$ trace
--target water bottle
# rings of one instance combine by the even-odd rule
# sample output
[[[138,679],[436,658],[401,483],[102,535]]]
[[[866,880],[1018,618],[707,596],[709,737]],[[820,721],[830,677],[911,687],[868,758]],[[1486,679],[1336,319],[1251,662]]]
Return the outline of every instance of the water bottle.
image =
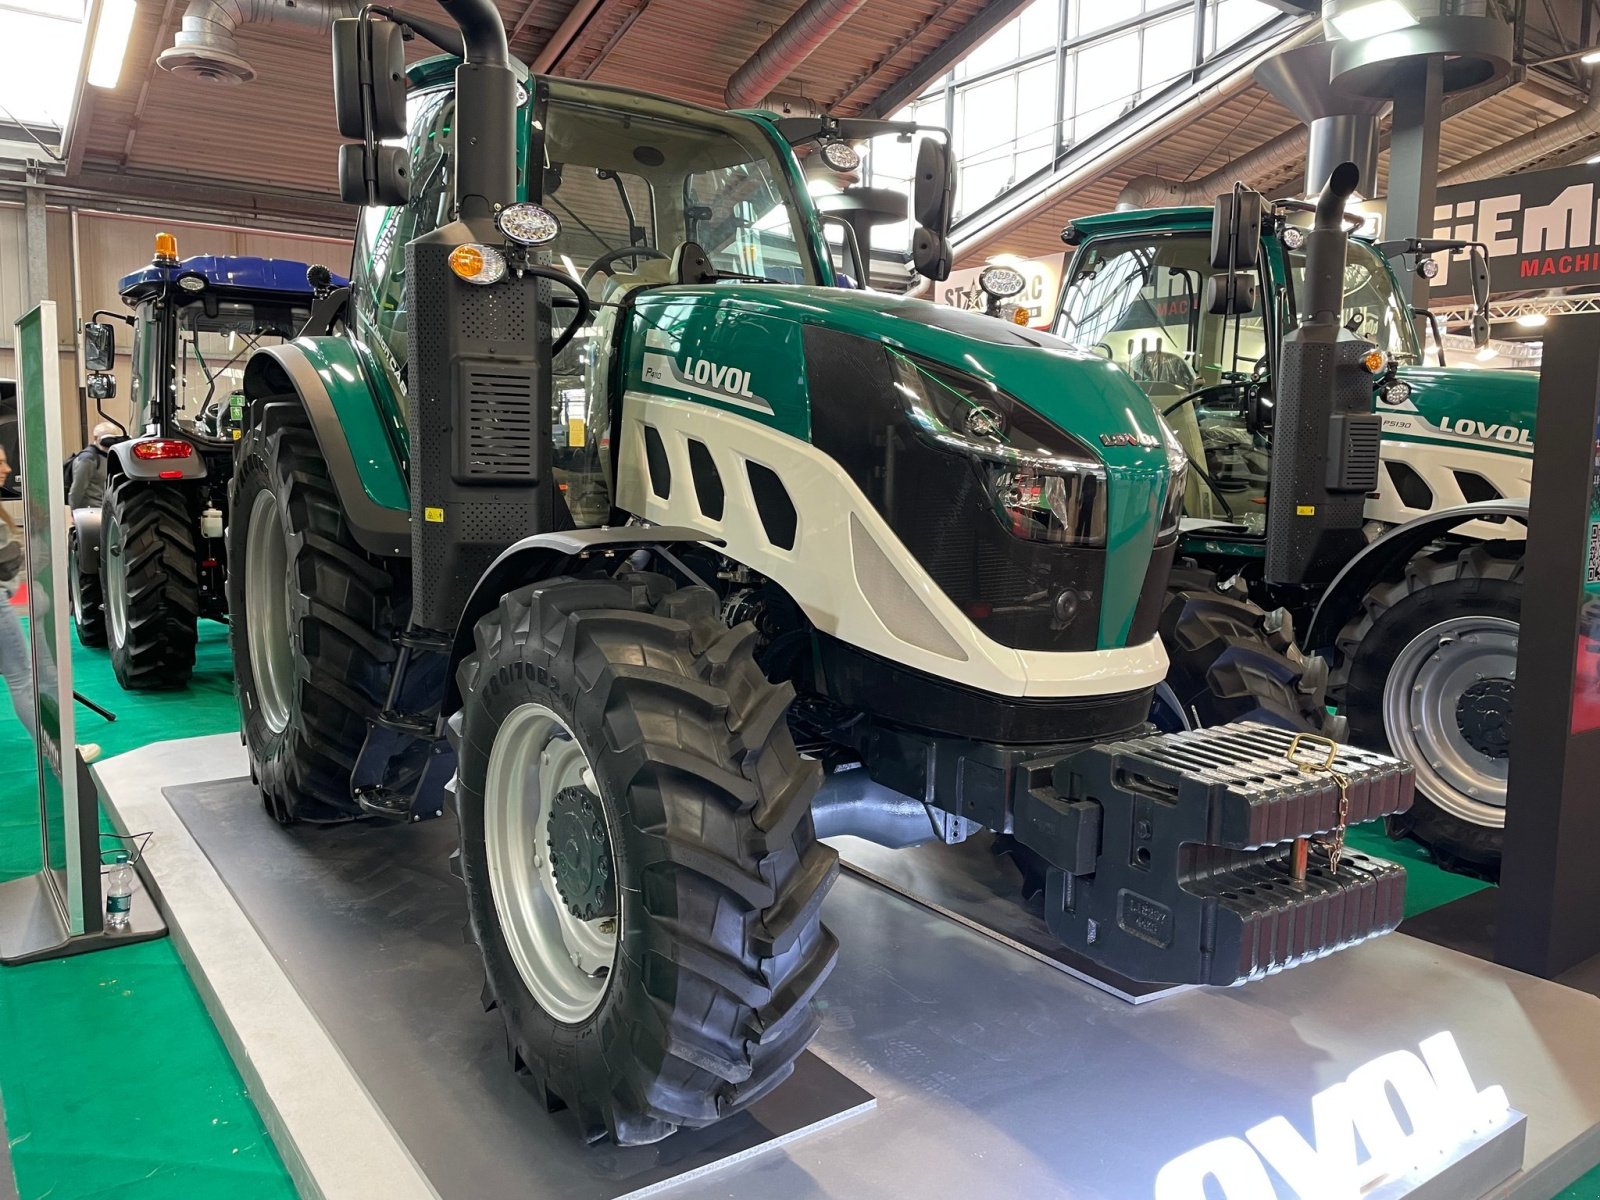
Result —
[[[117,930],[127,928],[130,922],[132,898],[135,882],[135,873],[127,852],[119,851],[114,854],[113,861],[108,870],[106,889],[106,925],[108,929]]]

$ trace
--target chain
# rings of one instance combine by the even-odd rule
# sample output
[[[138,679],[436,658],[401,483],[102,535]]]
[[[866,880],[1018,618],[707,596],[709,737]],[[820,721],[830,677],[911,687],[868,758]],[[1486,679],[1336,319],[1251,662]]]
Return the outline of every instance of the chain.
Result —
[[[1349,777],[1335,770],[1333,766],[1339,746],[1331,739],[1316,734],[1302,733],[1294,736],[1285,754],[1286,759],[1304,774],[1325,773],[1333,779],[1339,790],[1336,825],[1328,837],[1317,842],[1318,847],[1327,855],[1330,874],[1336,875],[1344,853],[1349,811]],[[1302,744],[1316,746],[1326,752],[1309,759],[1300,755]]]

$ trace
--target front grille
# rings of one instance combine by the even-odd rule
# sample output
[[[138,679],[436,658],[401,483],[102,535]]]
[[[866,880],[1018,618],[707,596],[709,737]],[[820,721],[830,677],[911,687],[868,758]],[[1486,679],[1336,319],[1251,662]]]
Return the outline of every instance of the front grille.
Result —
[[[466,362],[462,367],[462,393],[465,411],[465,435],[461,442],[465,457],[458,473],[464,480],[504,482],[534,482],[537,478],[535,384],[532,372],[510,371],[494,366]]]

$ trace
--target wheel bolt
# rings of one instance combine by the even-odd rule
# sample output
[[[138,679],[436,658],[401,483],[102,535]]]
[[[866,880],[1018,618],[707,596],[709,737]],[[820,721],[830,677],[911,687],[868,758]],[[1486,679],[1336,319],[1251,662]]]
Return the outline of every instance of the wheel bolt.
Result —
[[[617,926],[615,919],[608,918],[602,920],[599,925],[600,932],[607,935],[615,935]]]
[[[575,967],[581,968],[581,960],[579,955],[575,950],[569,953],[570,960]]]

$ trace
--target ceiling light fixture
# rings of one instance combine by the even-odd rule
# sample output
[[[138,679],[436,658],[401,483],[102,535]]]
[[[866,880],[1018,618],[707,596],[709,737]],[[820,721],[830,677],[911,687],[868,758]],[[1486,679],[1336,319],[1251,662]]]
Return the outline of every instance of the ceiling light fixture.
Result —
[[[1328,17],[1328,21],[1343,38],[1354,41],[1374,37],[1418,24],[1417,19],[1400,0],[1369,0]]]
[[[118,83],[130,37],[136,10],[136,0],[101,0],[86,81],[93,87],[108,89],[115,88]]]
[[[1587,64],[1593,64],[1600,63],[1600,49],[1584,52],[1580,57],[1580,62]]]
[[[1537,312],[1529,312],[1518,316],[1515,320],[1516,325],[1523,328],[1540,328],[1546,325],[1548,321],[1546,314]]]

